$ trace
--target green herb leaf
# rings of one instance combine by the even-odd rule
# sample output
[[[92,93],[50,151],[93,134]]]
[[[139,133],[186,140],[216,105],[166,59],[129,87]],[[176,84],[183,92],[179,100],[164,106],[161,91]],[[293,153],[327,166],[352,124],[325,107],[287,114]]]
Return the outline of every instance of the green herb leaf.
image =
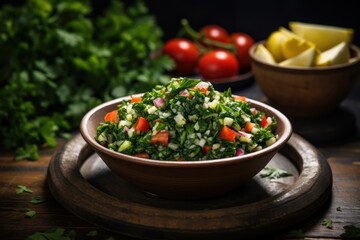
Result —
[[[26,210],[25,216],[29,218],[31,218],[35,216],[36,215],[36,211],[34,210],[28,210],[27,212]]]
[[[62,228],[58,228],[45,232],[37,232],[34,234],[28,237],[27,238],[26,240],[68,240],[75,240],[75,235],[76,235],[74,230],[67,232]]]
[[[80,36],[80,35],[68,32],[64,30],[58,29],[56,31],[57,35],[62,42],[66,45],[70,46],[71,47],[75,47],[77,46],[85,40]]]
[[[340,235],[342,238],[349,239],[359,239],[360,237],[360,228],[357,227],[352,225],[347,225],[343,227],[345,231],[345,232]]]
[[[20,160],[26,160],[24,159],[35,161],[39,159],[38,147],[34,144],[27,144],[23,147],[21,147],[16,150],[15,156],[15,160],[19,161]]]
[[[98,235],[98,232],[95,230],[89,232],[85,235],[87,236],[94,237]]]
[[[32,197],[30,201],[29,202],[33,204],[40,204],[46,201],[40,197]]]
[[[32,193],[33,191],[29,188],[24,185],[18,185],[16,190],[16,194],[28,193]]]
[[[283,169],[270,167],[266,167],[260,171],[260,177],[269,177],[271,179],[276,179],[278,178],[292,176],[292,174],[287,171]]]
[[[331,229],[333,227],[333,223],[332,220],[328,219],[324,219],[322,222],[322,225],[326,227],[327,228]]]
[[[340,211],[341,212],[342,211],[341,207],[337,207],[336,210],[336,211]]]
[[[305,236],[304,232],[302,231],[304,230],[299,229],[297,230],[292,230],[289,232],[288,232],[287,236],[292,238],[296,238],[303,239]]]

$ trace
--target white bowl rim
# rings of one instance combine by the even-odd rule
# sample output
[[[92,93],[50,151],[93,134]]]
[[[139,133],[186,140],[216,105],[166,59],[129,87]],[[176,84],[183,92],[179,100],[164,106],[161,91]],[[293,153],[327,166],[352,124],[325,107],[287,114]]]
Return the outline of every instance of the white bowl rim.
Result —
[[[288,118],[278,110],[266,104],[256,100],[246,98],[250,104],[254,104],[266,109],[271,112],[273,116],[276,116],[277,120],[283,121],[284,127],[284,133],[279,137],[275,143],[258,151],[249,153],[239,156],[228,157],[219,159],[214,159],[194,161],[176,161],[148,159],[138,157],[117,152],[116,152],[105,147],[98,143],[89,133],[85,125],[86,125],[92,115],[101,109],[107,106],[119,103],[123,100],[128,99],[132,96],[143,95],[141,93],[119,98],[100,104],[86,113],[82,119],[80,125],[80,132],[85,141],[96,151],[96,147],[100,148],[105,153],[115,158],[120,158],[127,161],[144,165],[171,167],[196,167],[213,166],[222,165],[234,161],[243,161],[250,160],[257,157],[263,156],[282,147],[289,139],[292,133],[292,126]]]

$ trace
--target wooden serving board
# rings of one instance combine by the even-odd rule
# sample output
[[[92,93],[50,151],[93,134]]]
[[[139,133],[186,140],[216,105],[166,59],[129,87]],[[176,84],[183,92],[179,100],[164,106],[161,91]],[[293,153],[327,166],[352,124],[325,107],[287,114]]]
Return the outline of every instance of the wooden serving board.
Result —
[[[288,228],[308,217],[323,205],[331,194],[332,180],[331,170],[325,158],[310,144],[295,133],[284,148],[269,162],[268,166],[283,168],[292,173],[294,176],[271,180],[267,178],[262,178],[258,175],[237,189],[221,197],[198,201],[181,201],[162,199],[144,192],[112,173],[101,159],[93,151],[78,134],[54,154],[48,169],[48,184],[53,195],[64,207],[78,216],[94,224],[109,230],[129,236],[146,239],[237,239],[241,237],[252,238],[269,235]]]

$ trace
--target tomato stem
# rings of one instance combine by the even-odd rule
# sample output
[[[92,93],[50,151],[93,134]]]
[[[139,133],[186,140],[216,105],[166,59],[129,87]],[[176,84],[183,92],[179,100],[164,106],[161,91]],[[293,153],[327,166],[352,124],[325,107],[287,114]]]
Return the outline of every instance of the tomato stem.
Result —
[[[236,50],[235,46],[233,44],[229,44],[216,41],[214,41],[205,37],[204,34],[201,34],[194,30],[190,25],[187,19],[182,19],[181,22],[183,28],[188,35],[195,40],[199,42],[201,42],[200,41],[204,43],[208,46],[217,47],[228,50],[232,52],[235,52]]]

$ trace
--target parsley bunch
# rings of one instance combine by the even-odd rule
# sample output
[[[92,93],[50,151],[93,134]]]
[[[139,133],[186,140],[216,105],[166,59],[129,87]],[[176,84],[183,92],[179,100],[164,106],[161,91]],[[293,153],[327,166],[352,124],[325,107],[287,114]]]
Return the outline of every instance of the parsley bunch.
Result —
[[[169,79],[165,72],[172,69],[174,65],[170,59],[164,56],[153,58],[149,56],[161,47],[162,32],[155,20],[141,0],[135,1],[130,5],[126,5],[120,1],[113,1],[101,12],[95,15],[89,0],[28,0],[22,5],[17,7],[5,5],[0,10],[0,130],[1,148],[16,149],[16,159],[38,159],[38,146],[45,144],[52,147],[56,145],[56,137],[76,129],[83,115],[91,108],[104,101],[142,91],[150,90],[154,85],[166,83]]]

